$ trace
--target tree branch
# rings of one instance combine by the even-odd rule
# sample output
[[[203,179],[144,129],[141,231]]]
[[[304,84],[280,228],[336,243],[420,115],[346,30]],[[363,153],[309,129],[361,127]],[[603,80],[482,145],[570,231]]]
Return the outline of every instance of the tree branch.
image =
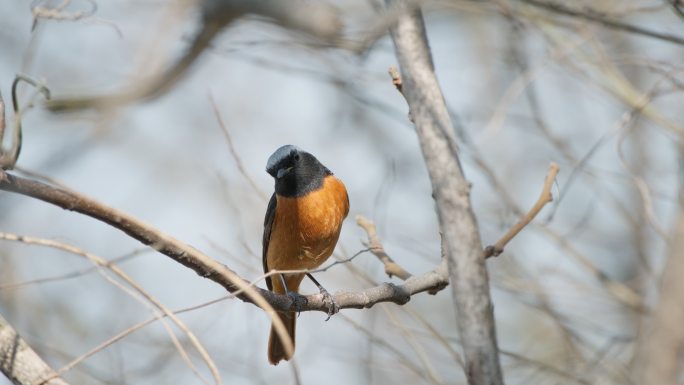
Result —
[[[356,218],[357,225],[366,231],[368,238],[367,247],[368,245],[370,251],[382,262],[385,268],[385,273],[390,277],[395,276],[403,280],[409,279],[412,275],[393,260],[385,251],[376,231],[375,225],[365,217],[358,215]]]
[[[68,383],[57,376],[54,370],[46,363],[42,359],[22,338],[10,324],[0,315],[0,370],[14,385],[32,385],[36,384],[51,385],[68,385]]]
[[[559,166],[555,163],[552,162],[549,168],[540,196],[534,205],[527,214],[516,223],[513,227],[509,229],[507,233],[493,245],[487,246],[484,251],[484,258],[495,257],[499,255],[503,252],[505,246],[525,227],[532,221],[545,205],[554,200],[551,191],[552,186],[559,171]]]
[[[420,9],[413,9],[406,0],[387,0],[387,4],[401,6],[403,12],[391,32],[402,75],[402,92],[408,103],[416,129],[431,181],[441,231],[443,235],[443,252],[448,264],[457,316],[458,329],[462,339],[468,382],[472,385],[488,384],[497,385],[503,384],[497,348],[493,310],[480,237],[469,200],[470,184],[465,180],[458,156],[453,127],[434,70]]]
[[[322,294],[306,295],[307,304],[296,308],[293,300],[286,295],[279,295],[272,292],[255,286],[225,266],[192,247],[127,214],[98,202],[68,189],[55,187],[44,183],[16,176],[0,170],[0,189],[32,197],[52,204],[67,210],[80,213],[106,223],[124,232],[135,239],[194,271],[199,275],[217,283],[243,301],[254,304],[267,310],[290,311],[315,311],[328,312],[328,307]],[[412,295],[427,291],[433,292],[441,290],[447,285],[449,279],[446,266],[443,262],[433,270],[418,276],[411,277],[400,285],[388,283],[356,292],[336,292],[333,297],[340,308],[369,308],[380,302],[407,303]]]
[[[325,40],[333,39],[341,32],[343,25],[339,17],[337,9],[327,3],[305,3],[300,0],[202,0],[200,5],[202,16],[201,25],[185,53],[160,74],[128,85],[118,92],[110,95],[96,95],[79,97],[57,98],[46,102],[45,107],[54,112],[64,112],[88,109],[99,109],[117,107],[136,101],[150,100],[161,96],[178,83],[220,32],[238,19],[250,14],[264,17],[285,28],[300,31]],[[306,6],[306,12],[301,11]]]
[[[681,384],[682,354],[684,350],[684,297],[684,235],[684,206],[680,208],[678,222],[670,239],[669,252],[664,268],[659,289],[660,298],[638,342],[635,361],[636,375],[636,383],[645,384],[672,385]],[[680,204],[684,205],[684,199]]]
[[[563,4],[550,1],[530,0],[521,0],[523,2],[550,12],[591,21],[612,29],[624,31],[680,45],[684,45],[684,37],[654,31],[630,24],[624,22],[586,7],[584,10],[574,9]]]

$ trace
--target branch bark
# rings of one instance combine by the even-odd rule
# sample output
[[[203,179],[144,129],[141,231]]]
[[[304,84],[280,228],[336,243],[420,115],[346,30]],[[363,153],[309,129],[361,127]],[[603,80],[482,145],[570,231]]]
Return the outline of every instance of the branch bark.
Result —
[[[32,385],[36,384],[53,385],[67,385],[69,384],[57,376],[55,371],[46,363],[42,359],[21,337],[11,325],[0,315],[0,370],[14,385]]]
[[[684,238],[684,207],[681,207],[677,226],[671,237],[670,249],[661,280],[659,301],[654,310],[644,332],[640,338],[635,362],[636,372],[636,383],[643,384],[674,385],[679,384],[682,359],[684,352],[684,299]]]
[[[435,75],[421,11],[413,8],[404,0],[387,0],[388,5],[401,6],[403,12],[391,32],[403,80],[402,91],[409,105],[431,181],[440,226],[443,236],[444,254],[447,261],[452,285],[454,304],[457,310],[457,323],[463,345],[468,382],[472,385],[490,384],[499,385],[503,383],[498,355],[492,303],[489,292],[488,279],[479,232],[469,199],[470,184],[465,180],[457,153],[454,131],[442,93]]]

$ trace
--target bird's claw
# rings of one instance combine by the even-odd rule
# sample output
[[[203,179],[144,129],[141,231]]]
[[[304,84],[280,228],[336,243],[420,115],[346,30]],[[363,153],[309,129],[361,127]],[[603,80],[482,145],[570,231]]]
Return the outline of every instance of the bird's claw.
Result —
[[[306,297],[296,292],[292,291],[287,291],[287,295],[290,299],[292,301],[292,305],[291,306],[297,313],[301,312],[304,307],[308,304],[308,301]]]
[[[325,305],[329,308],[328,309],[327,317],[325,321],[328,321],[334,314],[338,313],[340,309],[334,298],[326,289],[322,288],[321,287],[320,293],[323,297],[323,301]]]

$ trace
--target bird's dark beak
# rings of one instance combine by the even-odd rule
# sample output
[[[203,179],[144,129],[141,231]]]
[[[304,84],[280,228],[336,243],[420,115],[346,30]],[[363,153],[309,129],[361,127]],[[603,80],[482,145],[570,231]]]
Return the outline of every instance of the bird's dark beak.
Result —
[[[287,174],[292,170],[292,167],[287,167],[289,168],[282,168],[277,171],[277,173],[276,178],[279,179],[286,175]]]

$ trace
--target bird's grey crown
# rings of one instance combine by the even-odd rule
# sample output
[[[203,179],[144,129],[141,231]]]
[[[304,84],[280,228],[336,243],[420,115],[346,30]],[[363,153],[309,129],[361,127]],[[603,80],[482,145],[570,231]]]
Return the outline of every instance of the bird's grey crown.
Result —
[[[284,145],[276,150],[268,159],[267,163],[266,170],[270,170],[277,166],[278,163],[289,156],[291,153],[300,151],[302,150],[293,145]]]

